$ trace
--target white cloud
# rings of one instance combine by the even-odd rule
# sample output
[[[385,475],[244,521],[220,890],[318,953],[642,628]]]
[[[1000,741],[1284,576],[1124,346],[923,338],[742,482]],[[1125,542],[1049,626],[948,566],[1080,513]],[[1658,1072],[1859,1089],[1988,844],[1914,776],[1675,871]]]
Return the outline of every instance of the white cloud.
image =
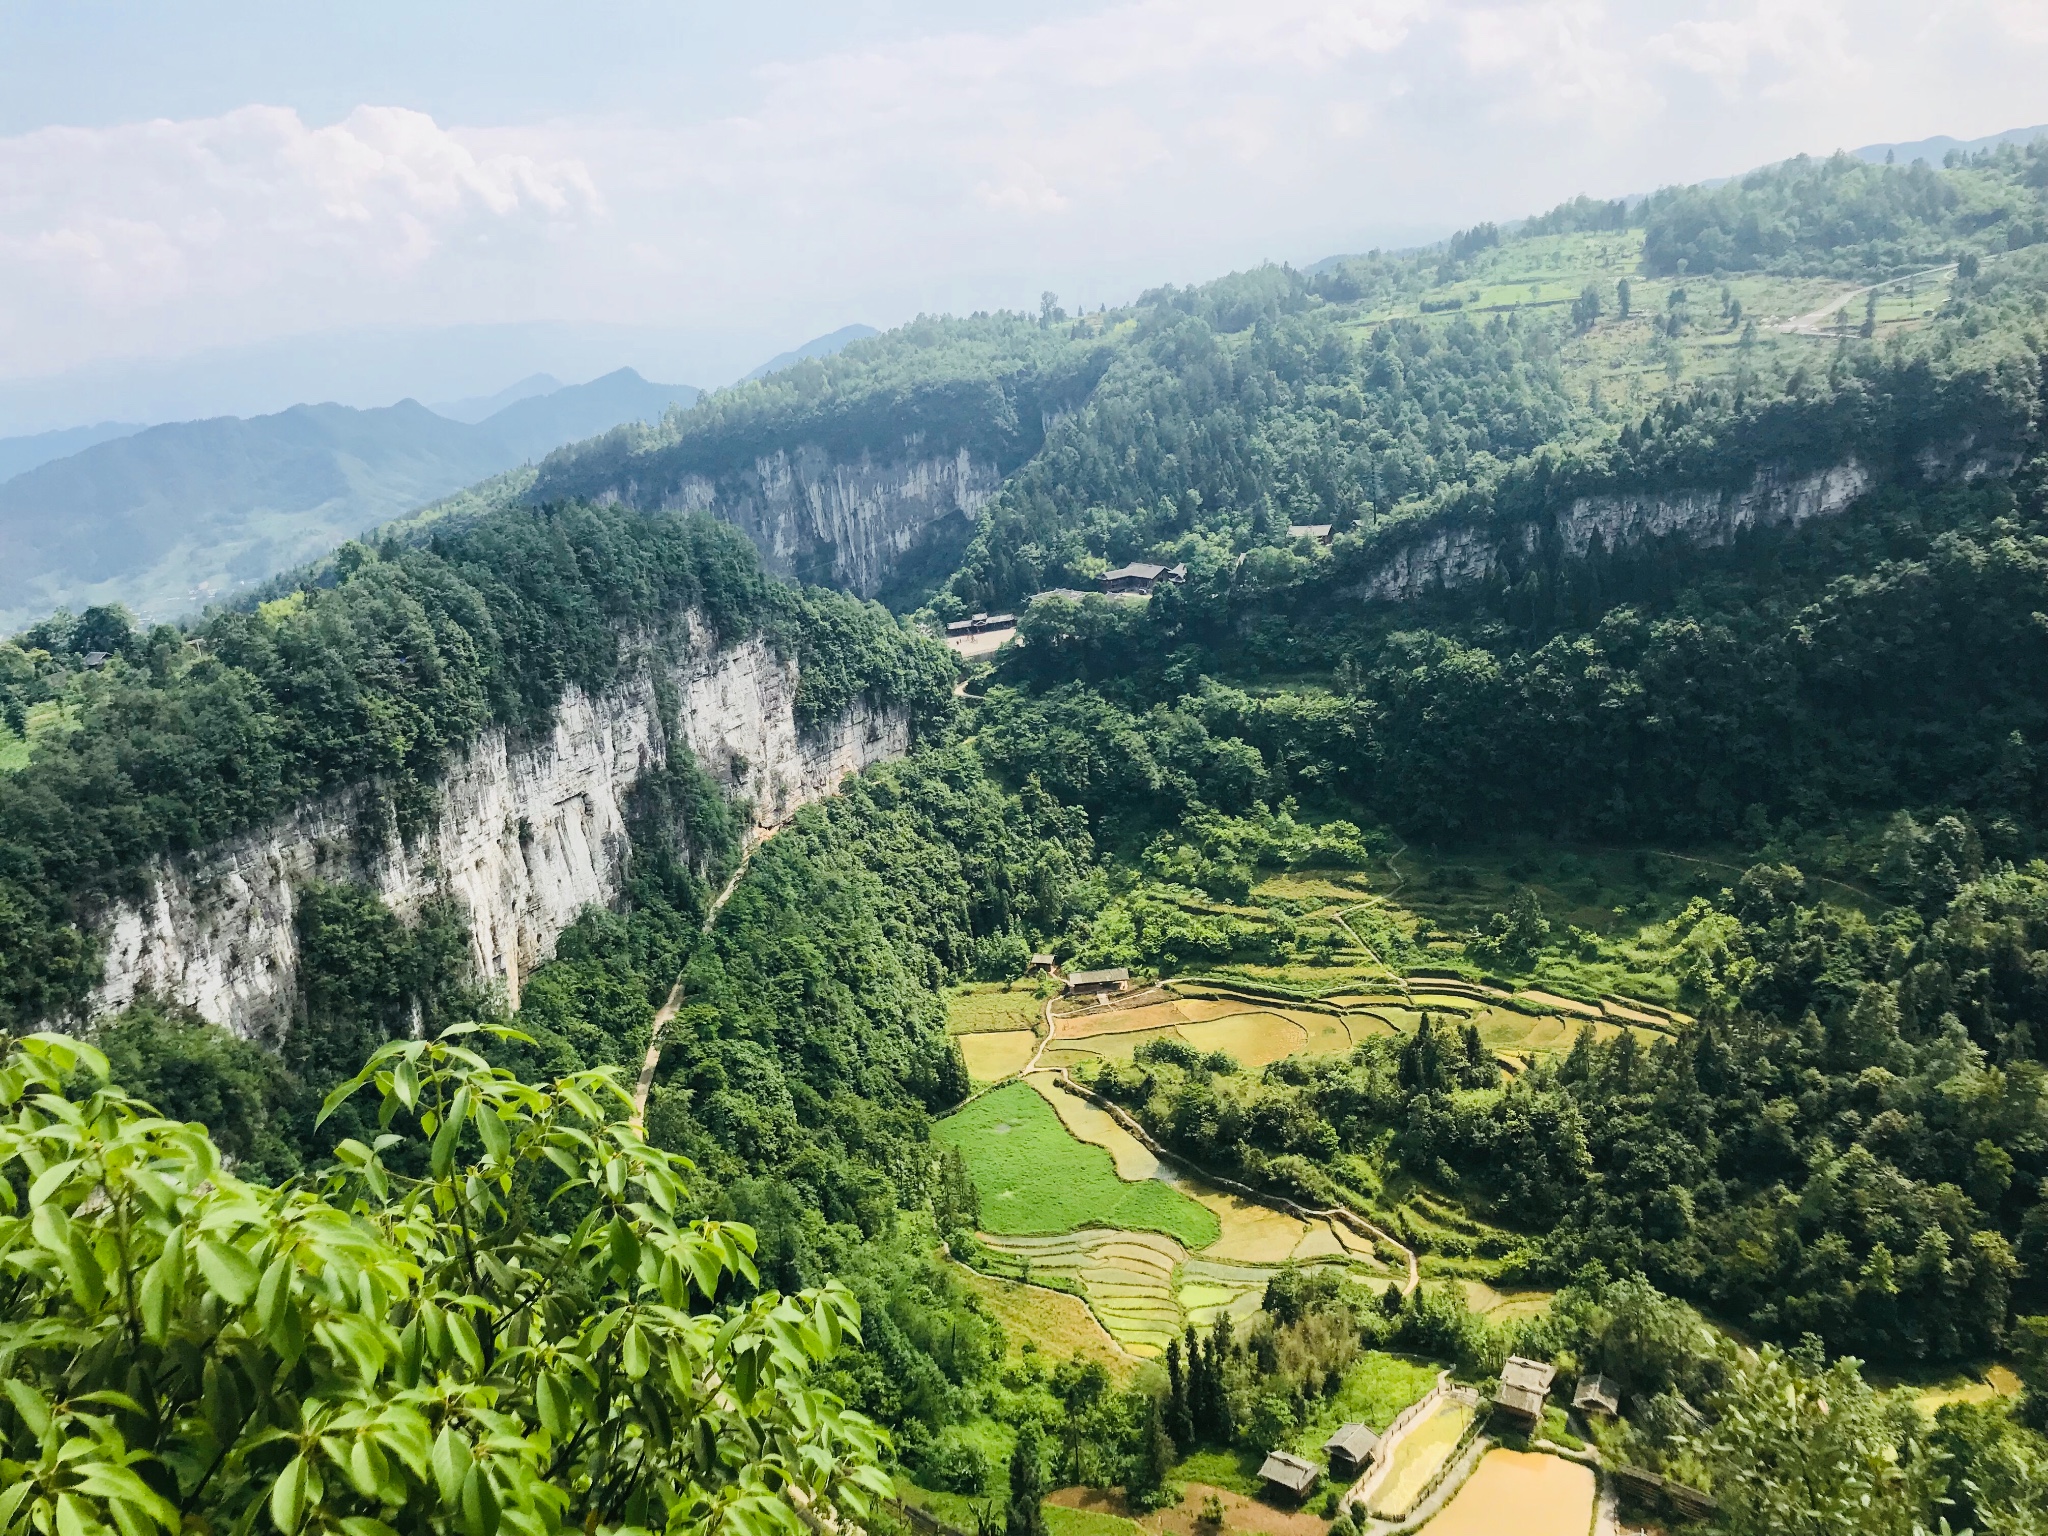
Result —
[[[466,261],[517,255],[530,242],[585,233],[604,211],[589,171],[572,158],[527,152],[481,153],[422,113],[387,107],[360,107],[339,124],[311,129],[289,110],[254,105],[214,119],[150,122],[105,129],[49,128],[0,142],[0,320],[15,354],[100,352],[137,333],[187,345],[241,339],[328,313],[345,322],[374,318],[389,304],[418,309]]]
[[[0,365],[19,377],[123,352],[162,352],[375,321],[414,324],[553,320],[657,325],[758,334],[764,352],[854,317],[885,324],[921,309],[1029,302],[1043,286],[1093,301],[1270,257],[1306,258],[1535,210],[1580,191],[1610,195],[1737,169],[1795,152],[1941,132],[1968,136],[2041,119],[2048,36],[2040,0],[1959,0],[1935,9],[1902,0],[1129,0],[1005,33],[971,26],[780,62],[760,72],[745,110],[716,118],[577,117],[482,126],[453,126],[398,107],[363,107],[329,127],[260,105],[206,119],[43,130],[0,143]]]

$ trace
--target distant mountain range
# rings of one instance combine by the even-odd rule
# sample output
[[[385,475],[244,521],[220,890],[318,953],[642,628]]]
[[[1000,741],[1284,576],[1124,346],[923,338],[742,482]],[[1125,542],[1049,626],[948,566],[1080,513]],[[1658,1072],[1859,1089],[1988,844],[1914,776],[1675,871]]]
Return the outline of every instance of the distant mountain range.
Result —
[[[231,416],[153,426],[113,422],[0,440],[0,634],[19,628],[56,608],[120,602],[146,620],[186,615],[330,551],[341,542],[561,447],[632,421],[656,422],[672,406],[689,407],[702,392],[693,386],[653,383],[626,367],[584,384],[565,387],[551,374],[535,373],[491,395],[364,409],[328,403],[246,418]],[[782,354],[747,375],[752,379],[880,333],[866,325],[849,325]]]
[[[745,375],[741,382],[751,382],[801,361],[833,355],[855,341],[881,334],[875,327],[856,323],[816,338],[792,350],[780,354]]]
[[[31,435],[0,439],[0,483],[46,462],[73,454],[100,443],[144,430],[144,423],[103,422],[98,424],[44,432]]]
[[[631,420],[655,421],[671,404],[689,405],[701,392],[690,386],[657,384],[625,368],[586,384],[522,395],[477,421],[451,419],[411,400],[367,411],[338,405],[303,405],[269,416],[187,422],[146,428],[83,428],[78,433],[125,433],[35,464],[38,449],[69,433],[0,442],[0,449],[35,465],[0,484],[0,631],[15,629],[56,607],[121,601],[146,619],[189,613],[291,565],[316,557],[358,533],[498,472]]]

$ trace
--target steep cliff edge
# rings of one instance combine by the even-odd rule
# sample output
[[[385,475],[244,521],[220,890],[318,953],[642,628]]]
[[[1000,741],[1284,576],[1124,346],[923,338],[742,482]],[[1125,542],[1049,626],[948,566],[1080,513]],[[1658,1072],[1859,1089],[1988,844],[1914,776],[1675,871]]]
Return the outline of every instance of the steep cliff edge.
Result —
[[[1344,586],[1348,595],[1367,601],[1401,601],[1499,579],[1513,580],[1534,566],[1582,560],[1595,552],[1616,553],[1670,540],[1705,549],[1726,546],[1751,530],[1797,526],[1814,519],[1840,515],[1880,483],[1881,475],[1856,458],[1803,472],[1771,465],[1760,467],[1747,483],[1734,487],[1617,491],[1574,496],[1540,515],[1511,520],[1478,517],[1448,518],[1366,545]],[[1923,457],[1917,470],[1930,480],[1969,480],[2012,473],[2018,456],[2002,453]]]
[[[759,456],[745,467],[717,474],[689,472],[649,486],[633,481],[604,489],[598,496],[663,510],[707,511],[739,527],[752,540],[770,574],[834,586],[868,598],[883,590],[921,543],[942,538],[950,518],[954,543],[964,543],[969,525],[1000,486],[1002,474],[996,461],[963,447],[951,452],[920,452],[917,443],[905,443],[897,455],[837,457],[809,443]]]
[[[694,621],[663,642],[641,642],[617,685],[595,697],[570,689],[545,733],[517,741],[500,727],[485,732],[446,770],[431,823],[405,839],[362,789],[326,797],[192,856],[159,861],[144,872],[145,895],[113,904],[96,924],[105,950],[104,976],[89,1002],[93,1014],[119,1009],[145,989],[176,1001],[245,1036],[274,1032],[290,1018],[298,981],[297,890],[308,879],[371,885],[396,910],[408,916],[434,895],[451,896],[466,909],[478,975],[502,980],[515,1002],[521,978],[550,956],[556,939],[587,905],[611,903],[621,892],[628,852],[627,807],[634,786],[678,745],[751,806],[757,826],[773,827],[853,773],[910,749],[910,717],[900,709],[876,710],[858,697],[839,717],[807,732],[796,724],[798,668],[759,637],[720,649]]]

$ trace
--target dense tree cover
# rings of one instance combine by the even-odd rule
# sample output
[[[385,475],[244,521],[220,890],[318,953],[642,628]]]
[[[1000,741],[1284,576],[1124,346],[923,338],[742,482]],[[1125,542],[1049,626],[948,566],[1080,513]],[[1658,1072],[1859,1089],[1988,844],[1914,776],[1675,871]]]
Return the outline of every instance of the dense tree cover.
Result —
[[[1490,1052],[1440,1026],[1363,1046],[1345,1063],[1280,1062],[1251,1077],[1161,1052],[1102,1072],[1097,1087],[1132,1106],[1158,1136],[1206,1164],[1321,1196],[1378,1188],[1371,1155],[1391,1131],[1391,1155],[1415,1173],[1458,1189],[1532,1235],[1523,1261],[1536,1273],[1568,1273],[1592,1258],[1649,1276],[1768,1337],[1821,1336],[1831,1348],[1892,1360],[1967,1359],[2005,1347],[2013,1315],[2048,1310],[2048,1079],[2035,1038],[2039,976],[2048,972],[2048,866],[1978,874],[1966,828],[1921,843],[1913,902],[1877,922],[1816,904],[1793,868],[1755,867],[1718,902],[1697,901],[1682,921],[1685,977],[1702,1022],[1647,1049],[1627,1034],[1597,1046],[1588,1030],[1561,1064],[1536,1066],[1504,1083]]]
[[[859,340],[830,357],[805,360],[761,379],[709,394],[691,410],[672,410],[657,428],[631,423],[595,440],[558,451],[545,462],[532,496],[541,500],[592,495],[624,486],[644,505],[659,506],[691,480],[709,479],[728,491],[755,472],[756,461],[800,445],[844,457],[901,452],[908,441],[920,456],[968,450],[1008,470],[1038,450],[1047,419],[1086,395],[1108,360],[1095,327],[1049,312],[1036,319],[1007,311],[961,318],[925,316],[880,336]]]
[[[1907,805],[1967,807],[2000,854],[2021,853],[2048,811],[2038,765],[2048,734],[2036,680],[2048,658],[2036,613],[2048,607],[2048,512],[2038,462],[2011,483],[1951,491],[1880,491],[1843,516],[1745,536],[1718,553],[1668,547],[1534,568],[1526,576],[1407,607],[1336,607],[1338,577],[1228,597],[1212,612],[1195,592],[1162,592],[1148,604],[1040,602],[1027,615],[980,712],[982,750],[1012,784],[1030,775],[1104,826],[1151,834],[1200,805],[1234,813],[1287,795],[1435,838],[1506,824],[1582,837],[1671,839],[1728,837],[1760,817],[1812,826]],[[1279,689],[1215,681],[1276,671],[1306,677],[1311,686]]]
[[[800,815],[756,854],[746,879],[683,971],[684,1004],[667,1036],[649,1123],[652,1138],[687,1151],[718,1177],[767,1179],[736,1196],[763,1232],[763,1266],[802,1274],[805,1221],[850,1222],[874,1234],[900,1204],[922,1202],[930,1172],[926,1115],[963,1099],[969,1086],[956,1049],[945,1035],[936,987],[972,974],[1016,975],[1031,949],[1064,924],[1078,872],[1092,850],[1080,818],[1041,793],[1003,794],[965,748],[951,747],[878,769]]]
[[[602,689],[639,661],[639,650],[690,608],[727,642],[761,630],[804,665],[796,710],[806,723],[837,713],[858,692],[906,704],[927,718],[945,706],[949,662],[933,648],[902,633],[886,615],[832,594],[769,584],[746,540],[710,518],[645,517],[615,510],[570,507],[504,513],[416,550],[349,548],[337,563],[334,582],[246,612],[222,613],[188,634],[163,626],[139,636],[115,613],[41,625],[4,649],[10,700],[23,705],[59,687],[79,728],[49,741],[25,770],[0,778],[0,916],[11,936],[0,955],[0,1024],[15,1027],[77,1005],[97,963],[77,920],[92,902],[121,889],[149,857],[200,847],[313,795],[361,784],[403,833],[425,817],[441,765],[490,722],[521,732],[542,728],[565,688]],[[87,649],[114,653],[100,671],[78,664]]]
[[[310,1187],[265,1188],[232,1174],[202,1126],[166,1121],[107,1081],[108,1063],[92,1047],[56,1036],[29,1036],[0,1061],[0,1243],[11,1277],[1,1300],[0,1517],[11,1531],[102,1536],[209,1529],[531,1535],[628,1527],[747,1534],[801,1531],[796,1504],[857,1518],[887,1486],[874,1427],[817,1384],[815,1371],[858,1334],[857,1305],[842,1287],[734,1302],[726,1292],[753,1279],[746,1229],[686,1218],[688,1165],[648,1146],[624,1118],[631,1104],[612,1076],[583,1073],[537,1087],[490,1068],[456,1036],[387,1045],[334,1098],[363,1093],[380,1099],[375,1142],[343,1141],[335,1168]]]
[[[1996,252],[2048,242],[2048,146],[2038,140],[2026,146],[2004,145],[1982,153],[1955,168],[1877,166],[1841,153],[1822,161],[1803,156],[1714,187],[1670,188],[1654,194],[1633,215],[1645,228],[1644,262],[1653,274],[1762,270],[1775,272],[1878,277],[1953,261],[1960,252]]]
[[[1359,337],[1336,311],[1311,306],[1301,278],[1285,272],[1270,285],[1295,302],[1269,318],[1218,286],[1163,299],[1139,319],[1131,337],[1083,407],[1051,429],[1044,450],[1011,479],[979,526],[952,589],[962,604],[982,606],[1046,587],[1084,580],[1091,560],[1121,561],[1149,551],[1185,559],[1204,575],[1229,568],[1231,551],[1290,522],[1354,523],[1472,474],[1477,465],[1524,455],[1562,431],[1570,415],[1549,326],[1497,315],[1482,326],[1461,318],[1444,327],[1397,321]]]

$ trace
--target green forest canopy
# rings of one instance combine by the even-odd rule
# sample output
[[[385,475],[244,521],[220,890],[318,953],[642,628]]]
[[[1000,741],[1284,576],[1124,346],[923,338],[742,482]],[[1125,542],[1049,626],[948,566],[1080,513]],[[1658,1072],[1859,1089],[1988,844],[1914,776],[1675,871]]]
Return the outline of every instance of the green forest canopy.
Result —
[[[1270,1298],[1272,1333],[1201,1345],[1225,1388],[1181,1438],[1221,1446],[1303,1409],[1329,1340],[1421,1351],[1482,1377],[1509,1348],[1639,1370],[1615,1448],[1715,1490],[1731,1532],[1819,1521],[1801,1460],[1843,1465],[1901,1532],[1946,1515],[2021,1533],[2048,1484],[2048,1076],[2040,978],[2048,973],[2040,614],[2048,609],[2040,357],[2048,291],[2034,233],[2048,159],[2037,145],[1938,170],[1806,161],[1634,206],[1570,204],[1521,231],[1480,228],[1437,250],[1154,292],[1119,313],[930,319],[549,462],[542,494],[597,494],[622,471],[722,475],[770,444],[923,441],[987,454],[1008,477],[930,613],[1000,602],[1140,554],[1187,560],[1191,580],[1142,604],[1042,604],[967,701],[948,699],[949,666],[874,607],[765,582],[746,544],[718,523],[577,506],[463,512],[337,559],[331,581],[200,628],[138,635],[107,613],[43,627],[0,655],[9,708],[69,712],[0,790],[0,913],[25,940],[0,956],[12,1026],[80,996],[92,973],[73,903],[307,794],[375,775],[401,818],[423,814],[440,761],[486,719],[532,729],[567,685],[602,686],[627,662],[618,633],[694,603],[727,638],[761,631],[800,660],[810,720],[867,691],[918,713],[921,748],[811,808],[761,850],[708,935],[696,927],[738,844],[713,788],[683,760],[648,788],[675,809],[638,820],[628,899],[582,919],[525,988],[520,1031],[482,1048],[529,1083],[638,1065],[656,1003],[683,977],[645,1121],[652,1146],[696,1160],[690,1214],[747,1221],[760,1285],[792,1291],[842,1275],[861,1303],[862,1344],[825,1368],[834,1392],[897,1433],[899,1458],[926,1486],[988,1495],[1005,1448],[1039,1425],[1064,1476],[1131,1483],[1157,1473],[1159,1407],[1070,1363],[1003,1364],[1009,1343],[934,1249],[973,1254],[974,1190],[931,1143],[931,1120],[970,1089],[938,992],[963,976],[1013,977],[1031,952],[1129,944],[1139,969],[1239,961],[1253,927],[1187,918],[1294,864],[1357,864],[1404,836],[1452,847],[1503,835],[1709,850],[1739,863],[1666,925],[1690,1022],[1652,1046],[1627,1033],[1512,1074],[1432,1026],[1335,1060],[1237,1072],[1157,1055],[1097,1078],[1161,1139],[1216,1168],[1307,1197],[1368,1204],[1405,1179],[1464,1210],[1520,1281],[1562,1289],[1553,1313],[1516,1333],[1488,1327],[1433,1286],[1402,1302],[1342,1294]],[[458,916],[432,911],[408,928],[364,892],[307,892],[302,1013],[275,1055],[150,1001],[102,1030],[122,1077],[174,1115],[202,1116],[252,1175],[321,1177],[337,1135],[371,1146],[382,1128],[367,1094],[315,1125],[324,1095],[396,1035],[503,1007],[463,974]],[[1392,606],[1358,599],[1361,573],[1419,526],[1535,527],[1567,498],[1621,488],[1740,485],[1768,463],[1823,467],[1851,455],[1878,483],[1846,513],[1703,550],[1675,543],[1534,558],[1498,579]],[[1864,280],[1955,256],[1927,309],[1772,352],[1735,307],[1742,281]],[[2017,1409],[1946,1409],[1937,1423],[1870,1388],[1847,1353],[1899,1370],[2010,1357],[2028,1387]],[[1533,912],[1519,930],[1409,937],[1410,953],[1513,968],[1604,936],[1561,932]],[[1624,320],[1611,275],[1589,305],[1576,261],[1626,261],[1655,305]],[[1564,296],[1494,303],[1515,263],[1543,261]],[[1922,467],[1965,436],[1991,471],[1964,485]],[[1285,539],[1304,520],[1345,530],[1330,550]],[[1743,1356],[1689,1307],[1769,1342]],[[1274,924],[1257,959],[1304,958]],[[1655,395],[1599,394],[1631,369]]]

